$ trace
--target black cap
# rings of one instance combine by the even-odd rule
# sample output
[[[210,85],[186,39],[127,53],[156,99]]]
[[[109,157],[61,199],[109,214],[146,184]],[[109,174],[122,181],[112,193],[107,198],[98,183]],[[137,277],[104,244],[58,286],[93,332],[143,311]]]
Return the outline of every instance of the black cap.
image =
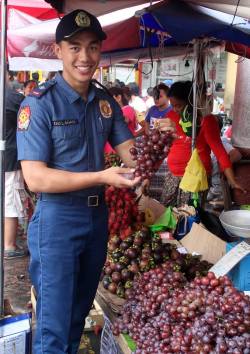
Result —
[[[100,40],[105,40],[107,37],[106,33],[102,29],[101,24],[95,16],[84,10],[79,9],[73,11],[62,18],[59,23],[56,30],[56,44],[63,40],[67,40],[77,33],[83,31],[87,31],[94,32]]]

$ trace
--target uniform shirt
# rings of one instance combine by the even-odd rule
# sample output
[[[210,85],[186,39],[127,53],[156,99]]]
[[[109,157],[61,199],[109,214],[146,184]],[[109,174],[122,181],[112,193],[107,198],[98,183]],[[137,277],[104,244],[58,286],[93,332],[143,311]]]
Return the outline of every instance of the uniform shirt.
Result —
[[[17,120],[17,116],[20,105],[24,98],[23,94],[18,93],[10,87],[7,87],[6,91],[5,102],[5,138],[6,142],[5,161],[5,172],[9,172],[14,171],[20,169],[20,164],[17,159],[17,151],[16,136]]]
[[[17,138],[18,150],[18,159],[23,160],[42,161],[47,163],[48,167],[67,171],[76,172],[99,171],[104,169],[104,146],[107,141],[114,147],[133,137],[128,129],[119,106],[106,92],[97,88],[91,83],[86,103],[77,92],[64,80],[59,72],[54,79],[34,90],[23,102],[19,112]]]

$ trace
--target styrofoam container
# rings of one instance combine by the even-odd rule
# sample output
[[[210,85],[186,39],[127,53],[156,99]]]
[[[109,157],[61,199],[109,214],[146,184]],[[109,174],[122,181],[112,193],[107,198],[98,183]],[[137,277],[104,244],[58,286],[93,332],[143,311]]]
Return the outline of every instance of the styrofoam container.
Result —
[[[250,255],[247,255],[237,264],[234,267],[228,274],[228,275],[233,282],[234,286],[238,289],[242,291],[250,291]],[[226,251],[228,252],[234,247],[238,244],[238,242],[235,242],[231,243],[227,243],[226,247]]]

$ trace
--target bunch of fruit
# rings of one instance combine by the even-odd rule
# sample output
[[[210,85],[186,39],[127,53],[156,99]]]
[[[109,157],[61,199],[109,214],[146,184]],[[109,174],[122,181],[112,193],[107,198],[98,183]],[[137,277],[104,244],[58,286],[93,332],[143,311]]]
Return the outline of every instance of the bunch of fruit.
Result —
[[[210,272],[205,276],[195,278],[192,282],[187,282],[184,275],[175,271],[166,263],[144,274],[134,282],[128,301],[124,306],[123,315],[115,323],[113,329],[114,336],[120,333],[127,333],[135,340],[137,347],[136,354],[172,354],[176,353],[187,354],[199,354],[206,353],[215,354],[219,353],[238,354],[250,354],[250,298],[243,293],[236,290],[227,276],[216,278],[214,274]]]
[[[135,146],[130,149],[130,152],[132,160],[136,161],[135,175],[136,177],[141,176],[142,180],[151,178],[157,170],[159,162],[164,160],[167,156],[169,152],[171,145],[173,141],[173,132],[169,131],[161,132],[155,129],[151,129],[148,135],[145,134],[138,138],[135,143]]]
[[[105,195],[105,199],[109,209],[109,235],[119,235],[123,239],[127,237],[132,234],[132,230],[131,226],[133,226],[137,223],[141,224],[144,220],[144,214],[138,211],[138,205],[136,199],[137,195],[130,189],[125,188],[121,189],[111,186],[106,189]]]
[[[104,288],[121,297],[129,298],[131,294],[132,281],[140,274],[156,267],[160,264],[167,261],[166,265],[171,269],[184,272],[188,269],[187,275],[193,279],[198,274],[206,274],[211,265],[206,262],[200,262],[199,257],[194,257],[188,254],[184,255],[180,254],[176,249],[174,245],[166,244],[162,243],[160,236],[156,234],[151,235],[149,230],[145,227],[123,240],[116,236],[111,238],[108,245],[108,257],[104,268],[102,281]]]
[[[114,153],[106,153],[104,154],[105,162],[105,169],[107,169],[114,166],[121,166],[122,161],[121,160],[119,156],[120,155],[118,155]]]

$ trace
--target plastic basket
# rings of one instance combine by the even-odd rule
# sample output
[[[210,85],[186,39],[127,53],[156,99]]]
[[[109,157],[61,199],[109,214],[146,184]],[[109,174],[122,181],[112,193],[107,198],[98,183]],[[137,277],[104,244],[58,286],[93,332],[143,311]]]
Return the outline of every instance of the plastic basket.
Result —
[[[229,278],[233,281],[234,286],[239,290],[244,291],[250,291],[250,255],[247,255],[237,264],[235,266],[228,274]],[[231,243],[227,243],[226,247],[226,251],[228,252],[234,247],[238,244],[238,242],[235,242]]]
[[[104,314],[104,326],[102,332],[101,339],[100,354],[122,354],[114,338],[112,331],[112,325],[109,319]]]

